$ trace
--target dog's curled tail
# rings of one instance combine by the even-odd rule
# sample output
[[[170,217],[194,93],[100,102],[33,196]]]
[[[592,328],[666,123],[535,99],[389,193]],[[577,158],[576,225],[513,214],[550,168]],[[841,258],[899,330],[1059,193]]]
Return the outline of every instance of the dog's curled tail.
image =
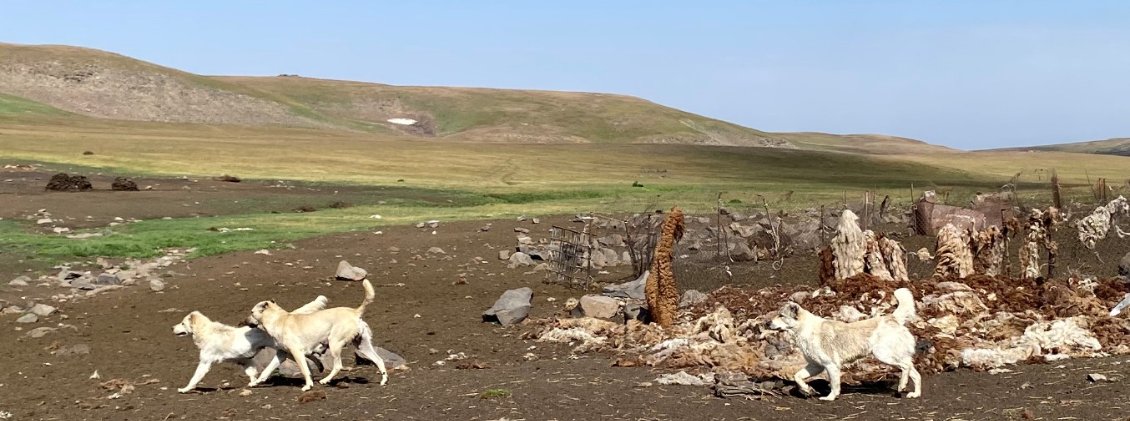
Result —
[[[905,325],[907,321],[913,319],[916,315],[915,303],[913,295],[909,289],[905,288],[900,288],[894,291],[894,295],[897,301],[897,306],[893,313],[894,319],[901,325]]]
[[[365,297],[363,301],[360,305],[356,310],[358,316],[363,315],[367,305],[371,304],[374,300],[376,295],[374,288],[371,283],[368,279],[363,279],[362,282],[365,292]]]

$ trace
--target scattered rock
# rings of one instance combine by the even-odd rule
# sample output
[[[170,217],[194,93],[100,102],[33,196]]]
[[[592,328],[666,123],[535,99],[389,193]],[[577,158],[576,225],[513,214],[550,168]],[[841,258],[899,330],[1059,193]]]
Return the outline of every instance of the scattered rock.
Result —
[[[157,278],[149,279],[149,286],[152,291],[157,292],[163,291],[165,288],[165,283],[161,279]]]
[[[1130,253],[1127,253],[1120,261],[1118,268],[1118,275],[1130,281]]]
[[[536,218],[532,218],[531,221],[532,224],[540,224],[540,219],[535,217]]]
[[[112,184],[112,190],[117,191],[140,191],[136,183],[130,179],[125,177],[116,177]]]
[[[514,230],[516,232],[524,234],[528,234],[530,231],[529,229],[521,227],[515,227]]]
[[[362,281],[367,275],[367,271],[361,268],[352,266],[347,261],[343,260],[339,262],[339,265],[336,274],[336,278],[341,280]]]
[[[37,315],[33,313],[26,313],[20,317],[15,321],[18,323],[35,323],[40,319]]]
[[[508,261],[509,262],[508,267],[512,269],[521,266],[529,266],[534,264],[533,259],[528,255],[524,253],[520,252],[515,252],[509,256]]]
[[[41,304],[36,304],[28,311],[40,317],[46,317],[52,314],[56,311],[56,308],[52,306],[39,303]]]
[[[117,285],[121,283],[121,279],[119,278],[117,274],[109,273],[102,273],[95,279],[94,283],[97,285]]]
[[[533,294],[532,288],[527,287],[505,291],[491,308],[484,312],[482,317],[484,322],[497,322],[503,325],[510,325],[518,323],[525,319],[528,315],[531,305]]]
[[[58,329],[51,327],[40,327],[33,329],[27,333],[27,336],[34,338],[41,338],[49,333],[53,332]]]
[[[507,260],[510,258],[510,254],[511,254],[510,250],[504,249],[503,250],[499,250],[498,256],[500,261],[501,260]]]
[[[436,247],[430,247],[427,251],[427,253],[432,254],[446,254],[446,253],[442,248]]]
[[[603,295],[616,298],[625,298],[638,300],[642,300],[646,299],[644,290],[649,271],[645,271],[642,275],[635,280],[624,283],[607,286],[602,289]]]
[[[89,345],[83,344],[80,344],[67,347],[63,347],[55,351],[55,355],[64,357],[82,355],[86,355],[90,353],[90,349]]]
[[[733,244],[730,254],[734,261],[742,262],[747,261],[754,261],[757,259],[756,254],[748,245],[745,241],[738,241]]]
[[[1102,382],[1106,382],[1110,381],[1106,376],[1101,374],[1096,373],[1092,373],[1087,375],[1087,381],[1094,383]]]
[[[493,224],[489,223],[488,224],[481,227],[479,229],[480,232],[487,232],[491,230]]]
[[[682,308],[688,307],[697,304],[706,300],[707,299],[707,295],[699,291],[691,289],[685,291],[680,300],[679,307]]]
[[[8,283],[9,286],[18,287],[22,287],[27,286],[31,280],[31,278],[24,276],[19,276]]]
[[[611,318],[620,313],[620,305],[619,301],[613,298],[601,295],[590,294],[581,297],[579,304],[585,316],[597,318]]]

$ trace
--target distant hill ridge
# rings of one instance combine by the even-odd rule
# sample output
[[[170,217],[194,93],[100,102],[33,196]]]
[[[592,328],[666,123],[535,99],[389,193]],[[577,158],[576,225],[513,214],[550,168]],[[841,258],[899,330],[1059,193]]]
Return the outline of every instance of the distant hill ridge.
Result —
[[[457,141],[512,143],[663,143],[798,148],[870,153],[924,152],[950,149],[904,138],[874,135],[834,135],[818,133],[769,133],[663,106],[635,97],[610,94],[476,88],[398,86],[360,82],[317,79],[288,75],[272,77],[202,76],[95,49],[67,46],[32,46],[0,43],[0,117],[42,115],[85,117],[132,121],[310,128],[364,132],[390,136],[433,138]]]

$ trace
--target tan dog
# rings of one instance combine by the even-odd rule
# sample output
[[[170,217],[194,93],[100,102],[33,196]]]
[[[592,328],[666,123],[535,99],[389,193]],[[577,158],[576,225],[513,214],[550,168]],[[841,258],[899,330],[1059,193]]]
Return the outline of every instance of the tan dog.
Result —
[[[371,344],[372,333],[368,326],[362,319],[366,306],[375,299],[375,291],[368,279],[361,281],[365,291],[365,298],[358,308],[339,307],[323,310],[308,314],[299,314],[288,312],[272,301],[263,301],[254,306],[248,321],[258,325],[274,338],[280,348],[294,355],[304,355],[323,342],[328,342],[328,348],[333,360],[333,366],[329,374],[319,381],[326,385],[342,368],[341,355],[343,347],[357,337],[361,337],[361,343],[358,347],[358,352],[361,356],[374,362],[378,367],[382,376],[381,385],[386,384],[388,377],[383,360],[377,354]],[[266,380],[276,366],[282,362],[282,358],[277,356],[251,385],[256,385]],[[306,381],[302,391],[308,390],[314,385],[309,368],[304,361],[296,361]]]
[[[900,392],[906,388],[909,377],[914,383],[914,390],[906,395],[909,399],[921,396],[921,376],[912,364],[915,351],[915,338],[905,326],[906,321],[915,316],[915,304],[911,292],[904,287],[894,292],[898,305],[892,314],[850,323],[824,319],[807,311],[795,302],[789,302],[769,324],[769,328],[790,332],[808,364],[794,375],[794,379],[804,394],[811,395],[815,392],[804,380],[827,370],[831,390],[830,394],[819,399],[831,401],[837,398],[841,389],[840,379],[842,366],[855,360],[872,355],[881,362],[898,367],[901,371],[898,388]]]
[[[197,369],[187,385],[177,391],[181,393],[186,393],[194,389],[210,369],[212,364],[220,362],[230,362],[240,365],[249,378],[249,382],[253,383],[259,373],[253,361],[254,356],[263,349],[268,348],[276,350],[277,346],[272,338],[263,330],[247,326],[236,327],[213,321],[198,311],[193,311],[183,318],[179,324],[173,326],[173,333],[178,336],[192,336],[194,343],[199,350],[199,360]],[[295,310],[295,313],[310,313],[324,309],[329,301],[325,296],[318,296],[315,300]],[[276,351],[275,358],[286,358],[290,356]]]

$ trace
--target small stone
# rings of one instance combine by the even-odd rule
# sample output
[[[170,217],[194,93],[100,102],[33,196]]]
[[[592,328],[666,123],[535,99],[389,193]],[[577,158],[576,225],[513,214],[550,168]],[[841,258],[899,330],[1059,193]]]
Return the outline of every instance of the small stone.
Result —
[[[351,265],[343,259],[339,264],[336,275],[337,279],[357,281],[363,280],[367,275],[367,271],[361,268],[355,267]]]
[[[1087,375],[1087,380],[1094,383],[1101,382],[1106,382],[1110,381],[1106,376],[1101,374],[1096,373],[1092,373]]]
[[[536,218],[532,218],[531,221],[534,224],[540,224],[540,219],[535,217]]]
[[[20,317],[15,321],[18,323],[33,323],[38,322],[39,318],[36,314],[32,313],[26,313]]]
[[[157,292],[163,291],[165,288],[165,284],[162,280],[157,278],[149,279],[149,286],[152,291]]]
[[[109,273],[101,273],[96,279],[94,283],[98,285],[116,285],[121,283],[121,279],[119,278],[117,274]]]
[[[498,256],[499,260],[508,260],[511,254],[509,250],[505,249],[501,250],[499,250]]]
[[[8,286],[18,287],[22,287],[27,286],[31,280],[28,276],[19,276],[9,282]]]
[[[56,311],[56,308],[52,306],[44,304],[36,304],[28,311],[40,317],[44,317],[48,316],[52,314]]]
[[[68,356],[85,355],[89,354],[91,350],[89,346],[90,345],[82,344],[75,345],[61,348],[55,351],[55,355],[60,356]]]
[[[27,336],[34,338],[40,338],[56,330],[56,328],[50,327],[39,327],[34,329],[33,329],[27,333]]]
[[[427,253],[432,254],[446,254],[446,253],[442,248],[438,247],[430,247],[427,252]]]
[[[530,231],[529,229],[521,227],[515,227],[514,230],[516,232],[524,234],[528,234]]]

